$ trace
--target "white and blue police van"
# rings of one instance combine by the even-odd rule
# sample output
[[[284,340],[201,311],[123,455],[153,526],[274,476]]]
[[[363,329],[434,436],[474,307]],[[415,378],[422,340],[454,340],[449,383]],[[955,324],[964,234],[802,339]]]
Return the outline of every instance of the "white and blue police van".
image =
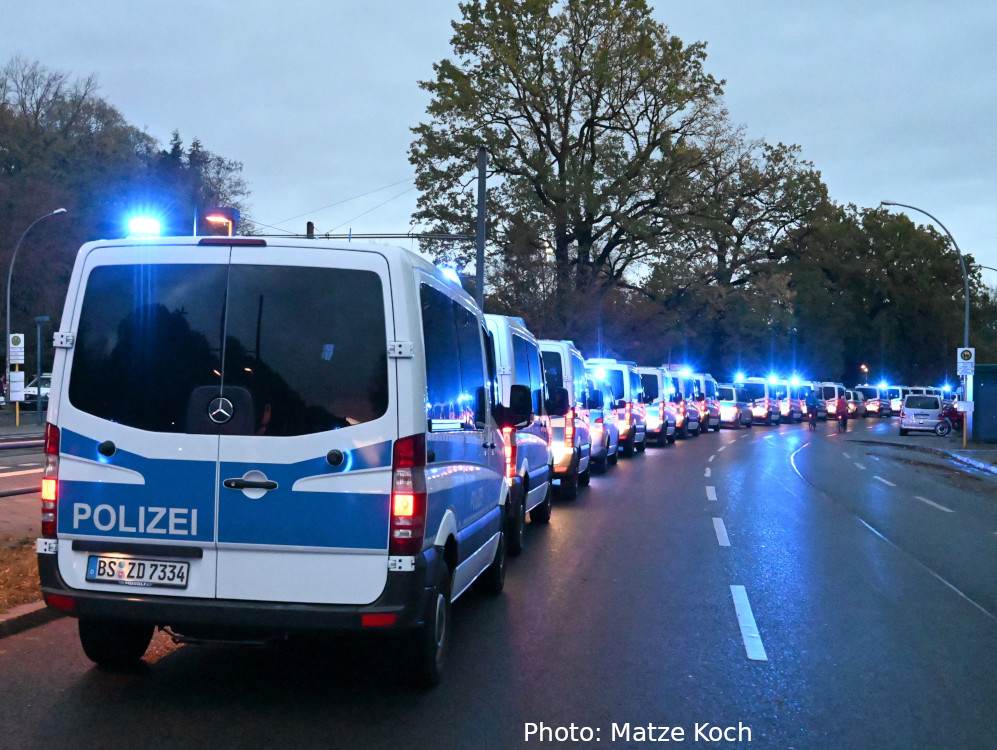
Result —
[[[615,406],[619,433],[620,450],[624,456],[633,456],[635,451],[644,452],[646,448],[646,436],[645,405],[643,401],[643,385],[635,363],[608,358],[588,358],[585,363],[588,374],[595,379],[608,383],[617,399]]]
[[[479,578],[483,587],[497,594],[504,582],[503,509],[507,496],[501,424],[526,419],[494,404],[494,373],[483,316],[469,296],[439,269],[406,249],[308,240],[235,237],[181,238],[89,242],[79,250],[58,332],[43,471],[43,537],[37,543],[42,588],[48,604],[78,618],[83,651],[98,664],[122,667],[141,659],[157,626],[181,640],[280,638],[301,631],[377,631],[407,639],[414,674],[423,685],[438,683],[449,643],[451,604]]]
[[[540,340],[539,344],[549,399],[547,410],[550,422],[553,484],[559,498],[569,500],[576,499],[578,485],[586,486],[590,484],[592,444],[588,403],[587,378],[582,355],[571,340]]]
[[[637,371],[641,379],[643,390],[643,401],[645,405],[645,422],[647,439],[656,440],[659,446],[674,443],[676,439],[676,415],[669,407],[668,397],[671,384],[666,372],[659,367],[637,367]]]
[[[492,342],[498,380],[497,401],[504,406],[520,412],[516,391],[529,393],[529,419],[514,425],[505,425],[502,429],[505,447],[505,476],[510,492],[506,516],[506,540],[509,553],[515,555],[521,553],[525,540],[525,520],[528,512],[531,522],[540,525],[549,523],[552,507],[551,484],[552,477],[549,421],[545,411],[547,394],[538,340],[528,329],[522,318],[487,313],[485,320]]]

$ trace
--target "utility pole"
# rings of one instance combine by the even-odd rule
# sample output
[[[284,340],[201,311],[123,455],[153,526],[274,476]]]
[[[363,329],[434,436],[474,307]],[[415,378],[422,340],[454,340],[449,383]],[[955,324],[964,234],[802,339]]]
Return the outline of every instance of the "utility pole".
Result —
[[[484,300],[484,257],[486,222],[486,181],[487,151],[484,146],[480,146],[477,153],[478,171],[478,196],[476,246],[476,264],[475,287],[477,305],[483,312]]]

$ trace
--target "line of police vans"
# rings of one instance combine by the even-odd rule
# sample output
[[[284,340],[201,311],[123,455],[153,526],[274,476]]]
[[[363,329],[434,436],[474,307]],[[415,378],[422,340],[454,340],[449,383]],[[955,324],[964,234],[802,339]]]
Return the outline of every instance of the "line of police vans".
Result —
[[[519,318],[483,314],[454,277],[406,249],[308,240],[237,237],[185,237],[88,242],[77,256],[55,344],[42,485],[42,535],[36,547],[46,603],[77,618],[82,649],[98,665],[123,668],[141,659],[158,627],[180,642],[278,639],[300,632],[375,631],[402,639],[412,675],[425,686],[440,681],[450,640],[452,603],[473,586],[495,595],[503,589],[506,557],[523,549],[525,522],[548,524],[553,496],[569,501],[592,477],[625,456],[721,425],[716,380],[672,366],[648,367],[607,359],[585,359],[570,341],[537,341]]]

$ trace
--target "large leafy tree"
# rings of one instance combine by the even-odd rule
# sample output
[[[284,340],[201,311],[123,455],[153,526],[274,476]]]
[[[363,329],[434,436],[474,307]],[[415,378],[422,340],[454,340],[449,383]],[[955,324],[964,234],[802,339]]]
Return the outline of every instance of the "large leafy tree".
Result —
[[[644,0],[471,0],[460,5],[461,20],[454,22],[453,58],[435,65],[436,78],[419,84],[431,94],[430,121],[416,127],[411,153],[421,194],[416,219],[444,231],[465,231],[474,218],[473,171],[478,145],[487,146],[493,187],[489,191],[489,209],[496,244],[507,243],[513,227],[552,252],[559,297],[572,289],[585,289],[602,275],[617,280],[640,263],[653,260],[677,212],[683,211],[689,199],[689,184],[701,159],[698,145],[723,119],[719,84],[701,68],[706,53],[702,44],[685,45],[652,18]]]

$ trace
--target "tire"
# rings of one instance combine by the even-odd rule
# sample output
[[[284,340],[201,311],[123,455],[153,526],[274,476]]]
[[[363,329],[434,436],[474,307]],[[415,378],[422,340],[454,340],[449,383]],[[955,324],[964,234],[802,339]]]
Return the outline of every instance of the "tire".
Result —
[[[608,450],[607,464],[615,466],[619,460],[619,445],[616,450]]]
[[[635,434],[633,437],[629,437],[621,443],[622,447],[622,452],[625,457],[630,457],[634,455],[635,449]]]
[[[78,625],[79,637],[86,656],[97,665],[114,669],[122,669],[133,667],[140,662],[151,641],[155,626],[150,625],[80,618]]]
[[[436,587],[427,604],[425,622],[412,633],[411,653],[412,663],[412,676],[417,687],[430,688],[439,685],[449,648],[451,624],[451,594],[454,574],[447,565],[444,579]]]
[[[943,437],[947,436],[951,432],[952,428],[951,424],[946,420],[942,420],[935,426],[934,431],[936,435]]]
[[[517,556],[522,553],[524,548],[525,534],[525,518],[526,514],[525,505],[525,500],[528,489],[524,483],[523,497],[519,502],[514,517],[509,519],[507,525],[505,532],[507,539],[507,553],[511,556]]]
[[[590,457],[590,463],[586,470],[578,475],[578,482],[579,486],[586,487],[590,485],[591,477],[591,467],[592,461]]]
[[[529,512],[530,520],[530,524],[540,525],[549,523],[552,509],[552,486],[548,483],[545,497],[543,501]]]
[[[645,440],[635,446],[637,452],[642,453],[646,451],[647,445],[647,441],[645,436]]]
[[[501,533],[498,547],[495,557],[492,563],[484,572],[478,580],[478,584],[481,590],[488,595],[497,595],[501,593],[504,587],[505,575],[505,561],[506,557],[505,540],[505,535]]]
[[[558,499],[566,501],[571,501],[575,500],[577,496],[578,478],[578,474],[573,474],[569,476],[568,475],[561,477],[561,484],[557,487],[558,495]]]
[[[688,428],[686,433],[688,437],[692,437],[694,438],[699,436],[700,432],[700,428],[698,425],[696,430],[689,431]]]
[[[591,470],[598,474],[604,474],[607,470],[607,465],[608,459],[606,455],[601,457],[591,459]]]
[[[668,445],[669,444],[674,444],[676,441],[676,433],[666,437]]]
[[[899,436],[907,436],[908,434],[908,430],[901,428],[899,430]]]
[[[721,429],[721,424],[718,422],[714,428],[713,427],[714,432],[719,433]]]

